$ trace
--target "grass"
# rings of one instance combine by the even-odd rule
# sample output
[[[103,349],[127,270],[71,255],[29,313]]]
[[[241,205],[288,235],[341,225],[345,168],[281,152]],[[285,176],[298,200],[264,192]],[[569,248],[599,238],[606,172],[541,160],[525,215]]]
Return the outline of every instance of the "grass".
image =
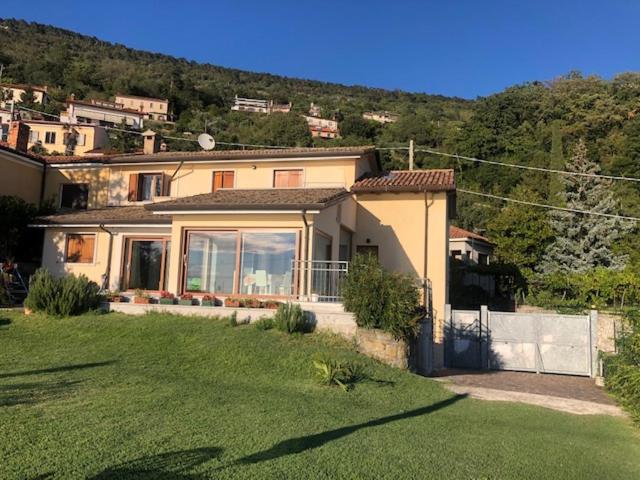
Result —
[[[435,382],[361,358],[344,342],[320,334],[290,336],[273,330],[261,331],[253,326],[230,327],[227,321],[157,314],[136,317],[114,314],[59,319],[0,312],[0,479],[139,478],[158,479],[245,478],[502,478],[640,478],[640,437],[628,421],[615,418],[576,416],[525,405],[485,402],[453,396]],[[351,392],[316,384],[311,359],[322,355],[361,362],[369,379],[358,383]]]

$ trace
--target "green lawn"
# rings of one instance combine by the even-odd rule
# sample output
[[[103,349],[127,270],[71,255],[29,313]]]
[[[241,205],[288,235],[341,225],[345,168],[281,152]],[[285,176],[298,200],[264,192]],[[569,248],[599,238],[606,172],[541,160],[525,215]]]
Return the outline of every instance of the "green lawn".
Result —
[[[0,312],[0,479],[51,478],[299,478],[528,478],[591,478],[640,479],[640,434],[627,421],[604,417],[581,417],[524,405],[486,402],[454,397],[435,382],[363,359],[349,349],[346,343],[324,335],[287,336],[275,331],[262,332],[251,326],[230,327],[222,320],[156,315],[132,317],[116,314],[57,319]],[[341,358],[361,358],[369,378],[349,393],[315,384],[310,359],[324,352]]]

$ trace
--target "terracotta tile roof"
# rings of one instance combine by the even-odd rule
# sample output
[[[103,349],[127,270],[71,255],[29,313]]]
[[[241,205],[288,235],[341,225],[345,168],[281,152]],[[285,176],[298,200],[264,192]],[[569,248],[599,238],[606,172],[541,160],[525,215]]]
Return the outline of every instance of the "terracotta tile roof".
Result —
[[[29,152],[23,152],[10,147],[8,143],[4,142],[0,142],[0,151],[4,151],[30,159],[38,162],[44,164],[45,160],[40,156],[36,154]]]
[[[454,171],[450,169],[435,170],[407,170],[386,172],[376,176],[369,176],[359,179],[352,187],[352,191],[364,193],[369,192],[411,192],[434,191],[452,191],[456,188],[455,184]]]
[[[467,238],[471,238],[489,243],[493,243],[489,239],[483,236],[478,234],[461,228],[456,226],[451,225],[449,228],[449,238],[458,239]]]
[[[144,154],[140,152],[121,154],[123,153],[111,153],[96,157],[67,157],[63,156],[51,157],[45,157],[48,163],[72,163],[80,161],[109,164],[120,163],[137,163],[142,162],[175,163],[186,161],[232,160],[236,159],[241,160],[300,157],[307,158],[319,158],[347,156],[359,156],[375,153],[375,146],[359,146],[357,147],[328,147],[324,148],[306,147],[297,147],[281,149],[231,150],[205,151],[160,152],[153,154]]]
[[[145,205],[148,210],[157,211],[229,210],[288,210],[321,209],[351,194],[342,188],[290,189],[256,189],[218,190],[217,192],[178,198],[173,200]]]
[[[36,219],[38,224],[59,225],[94,225],[103,224],[107,225],[112,224],[171,224],[171,218],[167,216],[155,215],[150,211],[141,206],[126,206],[122,207],[108,207],[104,208],[69,212],[62,212]]]

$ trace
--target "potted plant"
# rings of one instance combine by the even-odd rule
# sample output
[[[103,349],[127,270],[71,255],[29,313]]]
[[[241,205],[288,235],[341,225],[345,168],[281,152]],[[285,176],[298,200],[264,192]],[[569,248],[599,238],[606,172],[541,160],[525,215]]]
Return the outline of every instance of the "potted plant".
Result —
[[[151,297],[142,290],[140,289],[136,289],[134,293],[134,303],[137,304],[150,304],[151,300]]]
[[[267,300],[263,302],[263,308],[272,309],[278,309],[280,304],[280,302],[273,300]]]
[[[185,293],[181,295],[178,303],[181,305],[194,305],[193,295],[190,293]]]
[[[261,303],[259,299],[253,298],[246,298],[241,301],[241,306],[248,308],[259,308],[261,307]]]
[[[175,304],[175,295],[167,291],[161,291],[160,294],[159,303],[165,305],[171,305]]]
[[[123,301],[123,297],[119,291],[115,290],[116,291],[110,291],[106,292],[105,297],[106,301],[108,302],[115,303],[119,303]]]
[[[238,298],[228,297],[224,299],[224,306],[227,307],[240,307],[240,301]]]
[[[201,300],[201,306],[215,306],[216,302],[216,298],[213,295],[209,294],[204,294]]]

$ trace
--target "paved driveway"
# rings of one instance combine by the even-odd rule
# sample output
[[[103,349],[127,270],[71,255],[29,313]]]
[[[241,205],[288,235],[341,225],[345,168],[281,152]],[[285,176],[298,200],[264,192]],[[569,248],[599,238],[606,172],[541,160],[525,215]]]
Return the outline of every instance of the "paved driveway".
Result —
[[[622,412],[611,397],[601,388],[596,386],[593,379],[585,377],[506,371],[489,371],[455,370],[448,369],[437,372],[435,379],[446,383],[451,390],[457,393],[466,393],[474,397],[489,400],[522,402],[577,414],[591,414],[622,415]]]

